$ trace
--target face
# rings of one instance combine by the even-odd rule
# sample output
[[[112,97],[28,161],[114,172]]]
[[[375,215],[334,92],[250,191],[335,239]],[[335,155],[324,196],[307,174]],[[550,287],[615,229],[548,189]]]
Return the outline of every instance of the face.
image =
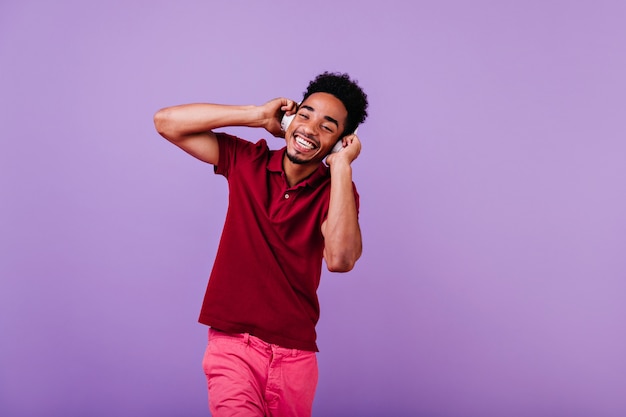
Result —
[[[331,94],[319,92],[311,95],[301,104],[296,115],[288,128],[286,133],[287,155],[290,161],[297,164],[318,163],[325,158],[338,140],[345,127],[347,116],[347,110],[341,101]]]

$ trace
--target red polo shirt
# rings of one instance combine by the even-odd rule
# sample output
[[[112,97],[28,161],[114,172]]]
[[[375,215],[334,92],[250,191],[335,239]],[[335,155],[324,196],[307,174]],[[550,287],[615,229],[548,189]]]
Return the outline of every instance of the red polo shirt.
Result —
[[[285,149],[271,151],[263,139],[255,144],[226,134],[218,134],[219,160],[214,172],[227,178],[229,189],[229,204],[222,235],[204,299],[199,321],[222,331],[237,333],[250,333],[270,343],[289,348],[317,351],[315,326],[319,318],[319,305],[316,292],[320,281],[324,243],[320,226],[327,216],[330,196],[330,171],[322,162],[312,175],[292,188],[288,186],[282,165]],[[354,191],[358,206],[358,195],[355,187]]]

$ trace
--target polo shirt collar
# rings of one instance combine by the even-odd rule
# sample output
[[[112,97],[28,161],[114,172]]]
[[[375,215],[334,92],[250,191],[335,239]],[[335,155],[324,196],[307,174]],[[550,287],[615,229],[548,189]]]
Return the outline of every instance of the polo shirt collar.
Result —
[[[308,177],[296,185],[294,188],[306,186],[315,187],[321,183],[328,175],[328,167],[321,161],[318,168]],[[285,175],[282,163],[286,150],[286,146],[281,149],[270,153],[270,158],[266,168],[271,172],[279,173],[284,177]]]

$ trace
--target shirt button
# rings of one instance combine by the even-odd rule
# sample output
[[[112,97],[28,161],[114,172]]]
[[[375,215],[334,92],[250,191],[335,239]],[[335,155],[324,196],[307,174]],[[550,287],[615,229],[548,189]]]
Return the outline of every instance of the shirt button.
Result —
[[[287,192],[284,196],[285,199],[289,199],[290,196]]]

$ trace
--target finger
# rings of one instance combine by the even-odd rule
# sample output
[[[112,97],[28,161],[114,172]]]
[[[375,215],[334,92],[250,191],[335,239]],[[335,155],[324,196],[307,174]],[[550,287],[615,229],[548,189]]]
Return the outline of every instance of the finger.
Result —
[[[288,114],[293,114],[297,108],[297,107],[294,101],[289,99],[286,99],[286,104],[285,104],[281,106],[281,110]]]

